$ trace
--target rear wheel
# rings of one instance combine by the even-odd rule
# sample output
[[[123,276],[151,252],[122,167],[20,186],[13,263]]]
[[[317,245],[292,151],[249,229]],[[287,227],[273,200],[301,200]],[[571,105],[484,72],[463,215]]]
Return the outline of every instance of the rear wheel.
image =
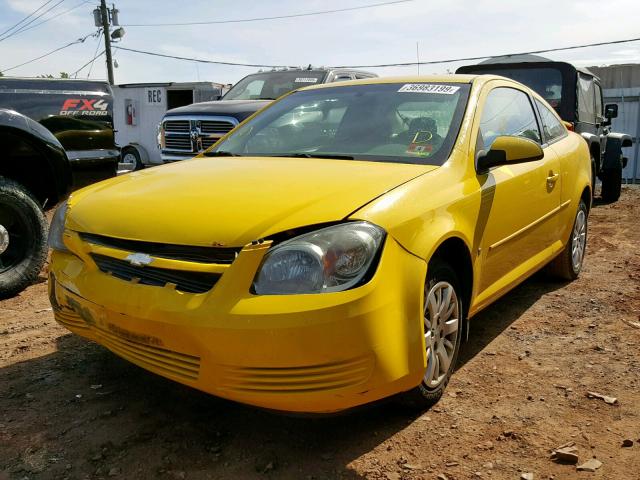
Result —
[[[612,169],[607,169],[602,172],[602,200],[610,202],[617,201],[621,194],[622,172],[622,168],[614,168]]]
[[[575,217],[571,235],[563,251],[549,264],[548,269],[551,274],[559,278],[566,280],[573,280],[577,278],[582,268],[586,249],[588,220],[588,211],[585,203],[581,200]]]
[[[405,398],[413,406],[420,408],[428,408],[439,400],[455,368],[462,336],[462,324],[464,315],[458,278],[452,267],[443,261],[436,258],[431,261],[429,265],[424,299],[423,316],[423,325],[427,364],[421,384],[406,394]]]
[[[25,288],[36,279],[46,259],[47,222],[40,207],[24,187],[13,181],[0,176],[0,298],[6,298],[16,294]]]

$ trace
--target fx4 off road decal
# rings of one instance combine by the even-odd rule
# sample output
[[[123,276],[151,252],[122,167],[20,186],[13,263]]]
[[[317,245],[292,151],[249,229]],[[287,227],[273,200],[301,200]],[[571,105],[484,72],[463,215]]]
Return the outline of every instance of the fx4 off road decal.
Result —
[[[109,103],[101,99],[71,98],[67,98],[63,104],[59,115],[68,116],[108,116],[109,114],[108,109]]]

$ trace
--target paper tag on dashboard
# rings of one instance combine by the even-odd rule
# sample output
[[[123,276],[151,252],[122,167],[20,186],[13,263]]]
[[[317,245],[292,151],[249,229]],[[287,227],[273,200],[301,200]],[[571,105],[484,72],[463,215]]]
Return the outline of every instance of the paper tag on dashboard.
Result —
[[[294,83],[315,83],[319,80],[317,78],[307,77],[299,77],[297,78],[296,78]]]
[[[414,93],[422,93],[445,94],[450,95],[455,93],[461,88],[458,86],[447,85],[437,84],[433,84],[420,83],[416,84],[406,84],[401,87],[397,92]]]

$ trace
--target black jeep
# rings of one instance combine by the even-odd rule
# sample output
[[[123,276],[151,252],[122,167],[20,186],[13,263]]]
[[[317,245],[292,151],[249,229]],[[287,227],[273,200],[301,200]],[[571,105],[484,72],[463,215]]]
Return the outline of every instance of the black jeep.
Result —
[[[526,55],[500,57],[491,59],[476,65],[461,66],[455,73],[466,74],[493,74],[511,78],[528,86],[544,97],[571,129],[582,135],[589,145],[592,162],[592,186],[595,195],[596,176],[602,180],[602,198],[606,201],[614,201],[618,199],[621,191],[622,171],[628,160],[622,156],[622,148],[631,146],[631,138],[628,134],[610,132],[611,119],[617,117],[617,104],[603,105],[602,89],[599,78],[587,69],[576,67],[566,62],[556,62],[539,56]]]

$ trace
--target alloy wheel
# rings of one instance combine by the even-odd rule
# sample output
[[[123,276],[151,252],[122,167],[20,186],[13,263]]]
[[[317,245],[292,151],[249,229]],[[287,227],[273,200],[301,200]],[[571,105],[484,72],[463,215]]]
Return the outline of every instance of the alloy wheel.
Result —
[[[427,361],[427,367],[423,379],[424,385],[430,389],[437,388],[446,378],[455,354],[458,337],[458,330],[460,326],[460,311],[458,298],[454,288],[451,284],[445,281],[441,281],[432,286],[425,296],[424,321],[424,333]]]
[[[586,215],[584,210],[580,209],[577,214],[572,235],[572,242],[571,246],[572,258],[572,266],[575,272],[580,272],[585,250],[586,242],[586,231],[587,227],[586,220]]]

